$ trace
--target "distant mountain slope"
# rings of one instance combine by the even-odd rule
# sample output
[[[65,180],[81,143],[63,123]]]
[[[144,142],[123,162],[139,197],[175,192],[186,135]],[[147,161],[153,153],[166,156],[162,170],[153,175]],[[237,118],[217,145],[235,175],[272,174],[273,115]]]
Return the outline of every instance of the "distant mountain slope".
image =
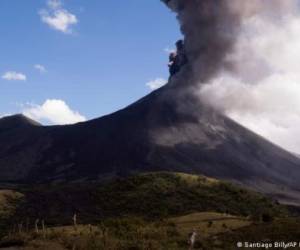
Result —
[[[20,114],[20,115],[9,116],[1,118],[0,121],[0,129],[3,131],[11,129],[19,128],[23,127],[41,126],[41,124],[25,116]]]
[[[26,182],[31,183],[39,182],[95,180],[133,173],[151,171],[172,171],[199,174],[232,181],[242,184],[260,191],[274,195],[282,201],[293,203],[299,203],[300,175],[300,159],[243,127],[211,108],[203,104],[199,104],[189,96],[185,96],[177,87],[169,84],[126,108],[110,115],[101,118],[78,124],[65,126],[41,126],[23,117],[17,116],[0,119],[0,182],[5,183],[9,182],[20,183]]]

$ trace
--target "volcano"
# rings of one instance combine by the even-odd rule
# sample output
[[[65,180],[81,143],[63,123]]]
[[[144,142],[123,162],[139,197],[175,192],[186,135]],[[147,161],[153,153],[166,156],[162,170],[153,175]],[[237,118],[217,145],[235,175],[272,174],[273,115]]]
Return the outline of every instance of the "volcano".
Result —
[[[44,126],[21,115],[7,117],[0,119],[0,180],[1,184],[43,183],[54,182],[97,181],[117,176],[121,176],[144,172],[168,171],[200,174],[237,183],[273,196],[283,202],[296,204],[300,203],[300,159],[295,156],[243,127],[212,108],[182,94],[181,89],[169,83],[133,104],[115,113],[96,119],[72,125],[58,126]],[[182,102],[178,105],[178,99]]]
[[[168,84],[120,111],[94,120],[66,126],[44,126],[21,115],[13,116],[0,119],[0,183],[7,184],[98,181],[117,176],[124,176],[137,173],[166,171],[199,174],[233,182],[267,194],[285,203],[300,204],[300,159],[291,153],[275,145],[238,124],[207,104],[193,93],[200,85],[207,84],[221,71],[235,68],[233,62],[228,61],[228,56],[234,50],[241,24],[254,15],[263,15],[270,11],[268,4],[260,1],[234,1],[230,0],[208,1],[163,0],[167,6],[176,12],[184,38],[169,65],[176,65],[176,70],[170,79]],[[283,8],[282,1],[276,1],[272,13]]]

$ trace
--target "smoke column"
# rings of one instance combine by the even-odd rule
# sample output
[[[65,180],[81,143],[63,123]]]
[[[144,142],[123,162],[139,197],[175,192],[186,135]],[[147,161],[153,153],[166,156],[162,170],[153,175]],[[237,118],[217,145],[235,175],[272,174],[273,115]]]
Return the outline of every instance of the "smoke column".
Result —
[[[172,11],[176,12],[185,41],[186,48],[189,64],[172,80],[186,90],[193,86],[193,91],[198,93],[202,102],[208,103],[243,125],[276,143],[290,150],[300,154],[300,27],[299,0],[162,0]]]
[[[231,61],[227,57],[233,50],[240,32],[242,23],[257,14],[266,15],[270,14],[274,16],[279,15],[287,9],[290,9],[296,2],[293,0],[206,0],[162,0],[170,8],[177,13],[181,29],[185,39],[185,47],[190,64],[188,65],[192,71],[188,73],[191,78],[189,82],[192,84],[200,83],[205,83],[217,74],[220,70],[234,68]]]

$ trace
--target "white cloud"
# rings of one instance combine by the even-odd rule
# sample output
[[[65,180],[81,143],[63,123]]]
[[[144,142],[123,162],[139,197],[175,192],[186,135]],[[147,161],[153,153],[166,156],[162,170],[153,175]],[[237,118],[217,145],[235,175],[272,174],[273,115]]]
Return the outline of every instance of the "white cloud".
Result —
[[[40,64],[36,64],[35,66],[34,64],[34,68],[40,72],[40,73],[44,73],[47,72],[46,68],[44,68],[46,67]]]
[[[272,19],[256,17],[249,20],[244,24],[244,32],[239,38],[235,52],[230,55],[229,59],[235,61],[237,66],[236,71],[230,73],[226,72],[222,73],[209,84],[203,86],[200,91],[201,98],[220,109],[233,119],[261,135],[289,150],[295,152],[300,153],[300,72],[299,68],[300,48],[300,16],[298,13],[292,14],[288,13],[283,19],[276,20]]]
[[[67,10],[63,8],[62,7],[62,2],[58,0],[50,0],[47,2],[48,8],[49,6],[48,10],[42,10],[39,12],[42,22],[46,23],[47,25],[53,29],[60,31],[66,34],[68,34],[72,33],[72,26],[73,26],[78,23],[78,20],[76,16]]]
[[[86,118],[78,112],[73,110],[62,100],[48,99],[41,105],[32,104],[28,104],[24,105],[22,113],[26,116],[32,119],[37,121],[42,122],[46,121],[47,123],[60,125],[67,124],[72,124],[84,121],[86,121]]]
[[[7,72],[2,75],[2,79],[10,81],[26,81],[27,79],[26,75],[22,73],[20,73],[13,71],[9,71]]]
[[[147,83],[146,82],[146,86],[150,88],[151,90],[155,90],[163,86],[167,83],[167,82],[168,81],[162,78],[157,78],[157,79],[150,81]]]

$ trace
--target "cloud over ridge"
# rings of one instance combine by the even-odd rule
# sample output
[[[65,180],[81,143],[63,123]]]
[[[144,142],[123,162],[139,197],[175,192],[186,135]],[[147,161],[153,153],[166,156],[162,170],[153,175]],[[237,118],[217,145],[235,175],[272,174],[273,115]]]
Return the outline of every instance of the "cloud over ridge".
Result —
[[[22,113],[26,116],[34,120],[41,122],[45,122],[51,124],[57,125],[72,124],[80,122],[86,121],[86,117],[85,117],[78,112],[71,109],[63,100],[55,99],[47,99],[44,103],[40,105],[34,104],[29,104],[23,105]]]

